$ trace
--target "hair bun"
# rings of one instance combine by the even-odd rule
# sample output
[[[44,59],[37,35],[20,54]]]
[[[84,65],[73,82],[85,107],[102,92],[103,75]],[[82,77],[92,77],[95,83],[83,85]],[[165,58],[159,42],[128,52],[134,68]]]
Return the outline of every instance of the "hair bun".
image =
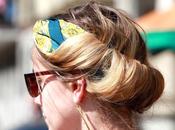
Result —
[[[134,111],[141,113],[148,109],[161,95],[163,91],[164,87],[164,79],[161,73],[156,69],[147,65],[141,64],[142,63],[135,61],[137,60],[133,60],[129,65],[128,67],[129,67],[126,73],[126,79],[128,79],[123,82],[125,85],[123,86],[127,86],[126,90],[124,89],[123,91],[128,99],[124,99],[126,100],[126,103],[125,103],[128,107]]]
[[[103,79],[98,83],[96,83],[92,84],[93,87],[91,91],[97,94],[99,99],[110,102],[117,105],[122,105],[128,108],[133,111],[141,113],[151,106],[161,95],[163,91],[164,87],[164,80],[162,75],[159,71],[154,68],[149,66],[150,65],[141,64],[140,61],[133,59],[129,59],[124,55],[120,53],[115,53],[114,51],[112,58],[111,65],[108,71]]]

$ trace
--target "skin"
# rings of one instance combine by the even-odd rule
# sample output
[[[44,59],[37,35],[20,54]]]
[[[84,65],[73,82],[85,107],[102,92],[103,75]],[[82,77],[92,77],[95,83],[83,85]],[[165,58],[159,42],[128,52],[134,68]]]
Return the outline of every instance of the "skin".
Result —
[[[68,130],[73,128],[76,130],[80,130],[81,128],[81,118],[79,113],[76,108],[76,104],[80,103],[81,100],[84,93],[84,90],[83,90],[85,86],[79,86],[84,84],[81,84],[82,79],[78,80],[74,83],[65,84],[59,77],[52,75],[48,75],[40,77],[41,83],[41,87],[43,87],[43,82],[50,78],[51,79],[42,89],[42,93],[38,97],[34,98],[34,102],[40,106],[42,110],[43,116],[48,126],[49,130]],[[34,71],[42,71],[49,70],[39,62],[37,61],[38,62],[33,65],[34,67]],[[66,124],[69,123],[69,125]]]

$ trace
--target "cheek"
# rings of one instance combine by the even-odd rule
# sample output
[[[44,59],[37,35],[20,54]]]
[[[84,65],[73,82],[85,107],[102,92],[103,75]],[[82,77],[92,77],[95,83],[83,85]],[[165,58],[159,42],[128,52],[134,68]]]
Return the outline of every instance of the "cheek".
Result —
[[[75,126],[79,121],[80,120],[79,115],[72,100],[72,95],[71,91],[64,86],[64,85],[57,82],[50,82],[50,83],[46,85],[44,91],[43,89],[42,98],[42,108],[45,115],[46,121],[49,127],[53,127],[57,129],[61,129],[61,130],[67,126],[74,128],[77,126]],[[66,128],[69,129],[71,128]],[[69,126],[68,124],[69,122]]]

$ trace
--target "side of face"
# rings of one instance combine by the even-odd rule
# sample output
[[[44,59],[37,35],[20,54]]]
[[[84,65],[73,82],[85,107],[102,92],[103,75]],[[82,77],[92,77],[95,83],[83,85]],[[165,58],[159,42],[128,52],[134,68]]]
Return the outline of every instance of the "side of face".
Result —
[[[49,129],[50,130],[75,130],[79,128],[81,123],[80,118],[80,116],[76,108],[76,106],[73,97],[74,97],[74,93],[73,91],[68,84],[63,82],[59,77],[53,76],[52,77],[50,81],[45,85],[42,91],[42,94],[35,98],[34,101],[35,103],[39,104],[42,110],[43,116],[47,125],[48,125]],[[34,70],[37,71],[42,71],[49,70],[40,63],[38,62],[36,65],[34,63]],[[52,76],[50,74],[50,76],[46,75],[48,76],[42,76],[42,82],[43,82]]]

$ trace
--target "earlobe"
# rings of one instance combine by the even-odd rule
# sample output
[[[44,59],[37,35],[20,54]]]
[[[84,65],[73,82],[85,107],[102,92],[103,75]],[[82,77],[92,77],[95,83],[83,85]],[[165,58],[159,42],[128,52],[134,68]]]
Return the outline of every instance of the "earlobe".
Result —
[[[77,104],[81,103],[83,100],[85,96],[86,92],[86,80],[83,78],[81,78],[77,80],[72,84],[73,92],[73,101]]]

